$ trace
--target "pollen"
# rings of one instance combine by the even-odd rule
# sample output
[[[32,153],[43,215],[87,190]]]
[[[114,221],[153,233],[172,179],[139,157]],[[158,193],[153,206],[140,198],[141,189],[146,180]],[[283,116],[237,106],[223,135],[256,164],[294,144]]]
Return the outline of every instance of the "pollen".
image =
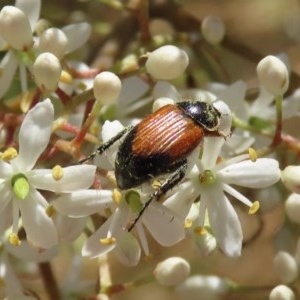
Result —
[[[56,166],[52,168],[52,176],[55,181],[59,181],[63,176],[63,169],[60,165],[56,165]]]
[[[193,223],[192,219],[187,218],[184,223],[184,227],[185,229],[192,228],[190,227],[194,224]]]
[[[260,204],[258,201],[255,201],[249,209],[248,214],[254,214],[259,210]]]
[[[122,198],[122,194],[121,193],[118,189],[113,189],[113,192],[112,197],[114,202],[118,205],[120,202]]]
[[[53,205],[49,205],[46,209],[45,211],[48,217],[50,217],[50,218],[54,216],[55,212],[56,212],[54,207]]]
[[[104,238],[99,240],[101,244],[106,245],[111,245],[115,243],[116,241],[117,240],[113,237],[106,237],[108,238]]]
[[[9,148],[2,153],[0,155],[1,159],[6,162],[10,161],[15,158],[18,154],[17,150],[15,148],[11,147]]]
[[[195,234],[200,236],[202,235],[206,235],[207,233],[207,229],[206,231],[205,227],[199,226],[195,228],[194,231]]]
[[[17,234],[13,233],[11,233],[8,238],[9,243],[13,245],[14,246],[19,246],[21,245],[21,241],[18,236]]]
[[[62,82],[66,84],[72,84],[73,80],[72,76],[67,72],[63,70],[61,73],[60,80]]]
[[[255,162],[257,159],[258,158],[257,153],[255,150],[256,149],[250,148],[249,148],[248,152],[250,160],[253,162]]]

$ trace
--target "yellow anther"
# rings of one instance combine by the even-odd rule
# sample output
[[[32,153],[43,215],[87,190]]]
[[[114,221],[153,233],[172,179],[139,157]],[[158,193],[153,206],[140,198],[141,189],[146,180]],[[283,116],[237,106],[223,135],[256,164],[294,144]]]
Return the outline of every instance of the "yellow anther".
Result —
[[[248,152],[250,160],[253,162],[255,162],[257,159],[258,158],[257,153],[255,150],[256,149],[250,148],[249,148]]]
[[[106,245],[111,245],[115,243],[116,241],[117,240],[113,237],[106,237],[108,238],[104,238],[99,240],[101,244]]]
[[[48,217],[50,217],[50,218],[54,216],[55,212],[56,212],[54,207],[53,205],[49,205],[46,209],[45,211]]]
[[[197,227],[194,229],[194,233],[197,235],[206,235],[207,233],[207,229],[206,231],[205,227],[199,227],[201,226]]]
[[[160,180],[154,180],[151,186],[152,186],[152,188],[156,189],[156,190],[160,188],[162,184],[162,181]]]
[[[114,202],[118,205],[120,202],[122,198],[122,194],[121,193],[118,189],[113,189],[113,192],[112,197]]]
[[[258,201],[255,201],[249,209],[248,214],[254,214],[259,210],[260,204]]]
[[[72,84],[73,80],[72,76],[67,72],[63,70],[61,73],[60,77],[60,81],[66,84]]]
[[[2,153],[1,154],[1,158],[2,160],[7,162],[15,158],[18,154],[17,150],[15,148],[11,147],[9,148]]]
[[[11,233],[8,238],[9,243],[13,245],[14,246],[19,246],[21,245],[21,241],[18,236],[17,234],[13,233]]]
[[[63,169],[60,165],[56,165],[56,166],[52,168],[52,176],[55,181],[59,181],[63,176]]]
[[[151,262],[153,260],[153,256],[150,252],[149,254],[144,256],[143,260],[147,262]]]
[[[194,224],[193,223],[192,219],[187,218],[186,220],[185,218],[184,227],[185,229],[192,228],[190,227]]]

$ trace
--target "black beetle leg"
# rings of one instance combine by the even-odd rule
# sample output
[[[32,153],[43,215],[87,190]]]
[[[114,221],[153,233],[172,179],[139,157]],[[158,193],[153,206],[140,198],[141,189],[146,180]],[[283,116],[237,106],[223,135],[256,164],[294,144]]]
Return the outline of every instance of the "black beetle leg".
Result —
[[[128,232],[130,232],[139,220],[147,208],[154,199],[158,202],[159,198],[165,194],[184,178],[188,166],[187,163],[187,159],[183,160],[182,165],[164,181],[158,190],[154,192],[150,198],[145,202],[143,207],[140,211],[138,215],[128,229]]]
[[[132,129],[132,126],[129,126],[125,128],[116,135],[109,140],[105,143],[101,145],[92,153],[85,158],[79,161],[78,164],[81,164],[92,159],[97,155],[100,155],[106,150],[110,147],[121,138],[130,130]]]

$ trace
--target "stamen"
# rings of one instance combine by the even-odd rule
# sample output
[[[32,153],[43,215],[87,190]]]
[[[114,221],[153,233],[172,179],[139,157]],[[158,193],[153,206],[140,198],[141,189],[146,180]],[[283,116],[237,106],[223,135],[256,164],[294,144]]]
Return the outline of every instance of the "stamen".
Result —
[[[99,240],[101,244],[106,245],[111,245],[115,243],[116,241],[117,240],[113,237],[106,237],[108,238],[103,238]]]
[[[15,148],[11,147],[9,148],[2,153],[0,155],[1,159],[6,162],[10,161],[15,158],[18,154],[17,150]]]
[[[73,80],[72,76],[67,72],[63,70],[61,73],[60,77],[60,81],[66,84],[72,84]]]
[[[161,186],[162,182],[159,180],[154,180],[151,186],[156,190],[158,190]]]
[[[122,198],[122,194],[121,193],[118,189],[113,189],[113,192],[112,197],[114,202],[118,205],[120,202]]]
[[[151,262],[152,261],[154,256],[152,255],[154,254],[149,253],[149,254],[144,256],[144,258],[143,258],[145,262]]]
[[[201,227],[199,226],[195,228],[194,231],[195,234],[200,236],[208,234],[207,233],[207,229],[206,231],[205,227]]]
[[[53,205],[49,205],[46,209],[45,211],[46,211],[47,216],[51,218],[52,217],[53,217],[56,211]]]
[[[81,82],[77,84],[77,88],[81,90],[81,91],[85,91],[87,89],[87,85],[83,82]]]
[[[52,168],[52,176],[55,181],[59,181],[63,176],[63,169],[60,165],[56,165],[56,166]]]
[[[184,227],[186,229],[191,228],[193,224],[193,223],[192,219],[187,218],[186,220],[185,218]]]
[[[256,149],[250,148],[249,148],[248,152],[250,160],[253,162],[255,162],[257,159],[258,158],[257,153],[255,150]]]
[[[13,245],[14,246],[19,246],[21,245],[21,241],[18,236],[17,234],[13,233],[11,233],[8,238],[9,243]]]
[[[260,204],[258,201],[255,201],[250,208],[248,212],[248,214],[254,214],[259,210]]]

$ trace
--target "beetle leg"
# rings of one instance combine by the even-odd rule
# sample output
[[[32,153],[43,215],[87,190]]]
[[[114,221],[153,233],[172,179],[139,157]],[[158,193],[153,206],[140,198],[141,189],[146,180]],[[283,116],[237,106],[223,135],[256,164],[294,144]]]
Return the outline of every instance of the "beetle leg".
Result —
[[[105,143],[104,143],[101,145],[92,153],[85,158],[79,161],[78,164],[81,164],[92,159],[97,155],[100,155],[106,150],[110,147],[121,138],[129,131],[132,129],[132,126],[128,126],[121,131]]]
[[[158,190],[154,192],[151,196],[144,204],[143,208],[140,210],[138,215],[128,229],[128,232],[130,232],[139,220],[147,208],[154,199],[158,202],[159,198],[165,194],[184,178],[188,166],[187,163],[187,159],[183,160],[182,165],[164,181]]]

